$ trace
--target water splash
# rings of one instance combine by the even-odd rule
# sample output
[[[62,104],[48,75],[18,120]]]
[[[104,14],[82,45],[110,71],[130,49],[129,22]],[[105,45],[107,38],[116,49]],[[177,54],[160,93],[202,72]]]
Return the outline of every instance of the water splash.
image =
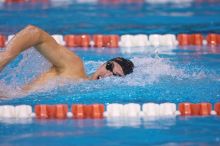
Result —
[[[202,70],[195,70],[190,73],[186,71],[184,67],[179,68],[168,58],[160,58],[157,54],[156,56],[138,57],[131,58],[135,65],[134,72],[131,74],[121,78],[115,77],[108,77],[101,80],[95,81],[78,82],[70,81],[66,79],[62,78],[57,78],[41,86],[36,93],[46,94],[55,94],[60,92],[68,94],[81,94],[93,92],[100,92],[105,89],[109,89],[113,87],[122,86],[136,87],[140,86],[142,87],[160,82],[164,79],[172,79],[176,80],[191,79],[197,80],[209,77],[216,79],[217,74],[213,73],[207,73]],[[51,64],[42,56],[34,49],[29,50],[24,52],[2,72],[0,74],[0,95],[4,97],[18,97],[27,96],[28,94],[24,94],[21,89],[22,86],[37,77],[40,73],[44,72],[50,68]],[[105,62],[101,61],[95,61],[85,61],[85,67],[88,74],[94,73],[98,66]],[[34,95],[35,93],[29,93]]]

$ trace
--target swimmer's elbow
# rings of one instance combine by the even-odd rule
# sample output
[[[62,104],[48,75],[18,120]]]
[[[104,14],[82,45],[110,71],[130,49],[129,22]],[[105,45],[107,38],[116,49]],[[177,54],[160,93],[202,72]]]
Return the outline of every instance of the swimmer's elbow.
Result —
[[[39,32],[40,30],[37,26],[31,25],[27,25],[24,29],[27,31],[35,32]]]
[[[41,29],[36,26],[32,25],[27,25],[24,29],[24,31],[28,33],[30,35],[28,36],[32,38],[32,41],[34,39],[39,40],[40,38],[41,33]]]

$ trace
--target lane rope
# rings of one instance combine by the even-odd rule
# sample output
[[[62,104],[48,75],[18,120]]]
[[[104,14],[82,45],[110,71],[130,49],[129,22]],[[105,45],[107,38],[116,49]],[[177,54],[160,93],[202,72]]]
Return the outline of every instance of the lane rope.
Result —
[[[164,46],[165,47],[186,46],[219,46],[220,44],[220,34],[211,33],[206,36],[204,36],[201,34],[180,34],[176,35],[172,34],[163,34],[165,35],[158,34],[154,34],[148,35],[142,34],[132,35],[128,34],[122,35],[120,36],[115,34],[107,35],[98,34],[92,35],[85,34],[79,35],[70,34],[65,36],[58,34],[52,35],[53,38],[60,44],[67,47],[72,48],[76,47],[89,48],[117,48],[122,47],[126,48],[137,47],[145,47],[149,46],[156,47]],[[0,48],[1,48],[5,47],[8,42],[14,37],[14,34],[12,34],[7,37],[3,35],[0,35]]]
[[[156,117],[179,116],[207,116],[216,115],[220,116],[220,102],[216,103],[212,107],[212,104],[207,102],[197,103],[184,102],[179,104],[171,103],[163,103],[159,104],[155,103],[145,103],[142,105],[134,103],[122,104],[115,103],[104,106],[104,104],[88,104],[90,105],[82,104],[73,104],[70,109],[67,104],[57,104],[53,105],[41,104],[37,105],[33,108],[29,105],[19,105],[15,106],[11,105],[0,105],[0,118],[16,118],[21,119],[26,118],[49,119],[64,119],[68,118],[79,119],[93,119],[114,118],[141,118]]]

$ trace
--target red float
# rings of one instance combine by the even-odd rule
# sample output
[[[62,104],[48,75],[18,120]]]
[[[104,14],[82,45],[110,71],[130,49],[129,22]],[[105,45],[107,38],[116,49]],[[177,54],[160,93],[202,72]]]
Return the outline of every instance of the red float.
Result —
[[[67,35],[64,37],[65,43],[66,41],[66,46],[69,47],[77,47],[79,44],[79,42],[77,42],[77,36],[75,35]]]
[[[91,106],[91,110],[90,117],[94,119],[98,119],[103,118],[104,109],[104,105],[102,104],[92,104]]]
[[[194,45],[199,46],[203,45],[203,38],[202,34],[192,34],[191,37],[190,42],[191,40],[191,45]]]
[[[81,119],[86,118],[86,116],[84,110],[84,106],[86,105],[80,104],[74,104],[76,105],[72,105],[72,110],[73,118],[77,119]]]
[[[220,103],[216,103],[214,107],[216,114],[220,116]]]
[[[5,36],[1,35],[0,36],[0,48],[1,48],[5,47],[5,43],[6,39]]]
[[[188,34],[179,34],[177,37],[177,39],[179,43],[180,47],[181,46],[191,45],[190,40],[190,35]]]
[[[103,35],[103,39],[104,45],[102,46],[106,47],[109,47],[110,45],[110,35]]]
[[[77,36],[79,37],[79,47],[89,47],[90,45],[90,41],[91,39],[89,35],[81,35]]]
[[[41,119],[47,119],[48,118],[47,105],[37,105],[36,104],[35,109],[36,118]]]
[[[192,114],[192,115],[197,116],[201,115],[200,114],[200,104],[198,103],[194,104],[191,104]]]
[[[218,34],[217,37],[217,45],[220,45],[220,34]]]
[[[97,35],[93,35],[94,47],[100,48],[104,47],[104,36],[99,34]]]
[[[211,114],[212,107],[211,103],[200,103],[200,110],[199,114],[203,116],[207,116]]]
[[[76,105],[72,105],[72,108],[73,118],[78,119],[90,118],[97,119],[103,118],[104,109],[104,105],[102,104],[96,104],[88,105],[78,104],[74,104]]]
[[[55,104],[56,112],[56,116],[55,117],[59,119],[63,119],[67,117],[68,107],[66,104],[57,104],[56,106]]]
[[[199,46],[203,45],[203,38],[202,34],[190,34],[192,35],[188,34],[179,34],[177,37],[177,39],[179,43],[180,46],[193,45]]]
[[[25,0],[5,0],[5,3],[18,3],[25,2]]]
[[[47,112],[48,118],[55,118],[56,116],[56,109],[55,105],[47,105]]]
[[[192,103],[180,103],[178,106],[179,112],[180,110],[180,115],[187,116],[192,115],[191,104]]]
[[[214,46],[218,45],[218,34],[210,33],[212,34],[208,34],[206,40],[207,40],[207,44],[210,45]]]
[[[207,116],[211,114],[212,106],[210,103],[200,103],[196,104],[190,103],[180,103],[179,106],[179,110],[181,115],[188,116],[192,115],[193,116],[197,116],[201,115],[203,116]]]
[[[43,119],[52,118],[63,119],[67,117],[68,107],[67,105],[63,104],[59,104],[57,105],[36,105],[35,108],[36,118]]]
[[[85,117],[87,118],[91,118],[92,106],[90,105],[85,105],[84,108]]]
[[[108,38],[109,36],[109,41],[107,45],[106,46],[110,48],[118,48],[119,36],[117,35],[109,35]]]

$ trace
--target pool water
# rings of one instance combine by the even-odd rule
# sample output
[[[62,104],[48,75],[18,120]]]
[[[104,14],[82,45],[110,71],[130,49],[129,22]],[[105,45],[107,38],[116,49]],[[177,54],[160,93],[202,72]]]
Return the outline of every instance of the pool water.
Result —
[[[106,105],[110,103],[136,103],[141,104],[149,102],[161,103],[168,102],[176,103],[185,102],[209,102],[213,104],[220,101],[220,46],[214,47],[205,46],[201,47],[191,46],[185,47],[173,47],[169,48],[159,47],[146,47],[144,52],[137,52],[129,54],[123,53],[124,48],[114,49],[102,48],[104,49],[93,49],[70,48],[83,59],[87,73],[90,74],[94,72],[96,68],[107,60],[119,56],[129,58],[134,62],[135,66],[134,73],[122,78],[111,77],[96,81],[89,81],[77,83],[68,81],[64,84],[60,84],[60,78],[49,82],[38,91],[25,95],[20,91],[20,87],[35,78],[38,74],[47,70],[51,65],[36,51],[32,49],[22,53],[3,70],[0,74],[0,95],[12,97],[8,99],[0,99],[0,105],[14,105],[27,104],[33,106],[37,104],[49,104],[64,103],[70,105],[74,103],[82,103],[86,104],[97,103],[102,103]],[[190,1],[182,3],[155,4],[144,2],[111,4],[101,3],[80,3],[75,1],[71,2],[66,0],[65,2],[34,3],[14,4],[8,5],[0,4],[0,33],[7,35],[12,34],[29,24],[37,25],[52,34],[80,34],[84,33],[91,34],[141,34],[163,34],[170,33],[174,34],[185,33],[202,33],[204,36],[211,32],[220,33],[220,3],[217,1],[208,2]],[[44,120],[28,119],[24,120],[14,119],[0,119],[0,145],[121,145],[215,145],[219,145],[220,141],[219,123],[220,119],[218,116],[203,117],[178,117],[173,117],[150,119],[119,119],[89,120]]]

